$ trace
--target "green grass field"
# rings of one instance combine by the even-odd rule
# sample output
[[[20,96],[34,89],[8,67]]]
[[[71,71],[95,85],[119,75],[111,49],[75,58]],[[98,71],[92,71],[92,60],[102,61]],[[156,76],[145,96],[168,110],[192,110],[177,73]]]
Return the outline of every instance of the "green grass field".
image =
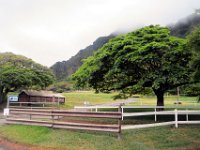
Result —
[[[112,102],[116,101],[118,100],[113,100],[113,97],[118,94],[116,93],[106,94],[102,93],[96,94],[92,91],[89,91],[85,92],[74,92],[64,93],[62,94],[66,97],[66,101],[65,105],[61,106],[64,108],[70,109],[74,107],[75,106],[79,106],[84,105],[85,100],[86,101],[90,103],[89,104],[93,105],[96,104],[100,104]],[[156,105],[156,97],[154,96],[140,96],[140,98],[138,98],[136,102],[128,104],[131,105]],[[190,97],[182,96],[180,97],[179,97],[179,101],[183,102],[182,103],[181,105],[186,106],[190,105],[191,106],[199,105],[200,107],[200,103],[197,103],[197,97]],[[174,103],[178,98],[177,96],[165,96],[165,105],[168,106],[174,105]]]
[[[196,150],[200,149],[200,125],[180,125],[178,129],[173,126],[158,127],[143,129],[137,129],[122,131],[122,139],[118,140],[116,134],[107,133],[99,132],[79,131],[75,131],[62,129],[54,129],[43,127],[30,126],[18,125],[4,125],[0,127],[0,138],[5,138],[9,140],[9,141],[21,143],[27,145],[42,146],[40,147],[54,148],[60,150],[126,150]],[[66,97],[66,103],[61,107],[70,109],[78,105],[78,106],[83,105],[85,101],[89,102],[91,104],[100,104],[114,101],[112,97],[117,93],[109,94],[96,94],[93,92],[73,92],[71,93],[66,93],[62,94]],[[154,116],[149,116],[147,117],[138,117],[128,118],[123,121],[123,124],[132,124],[149,123],[154,122]],[[135,102],[130,105],[156,105],[156,97],[152,96],[142,96]],[[180,97],[179,101],[181,101],[183,105],[189,106],[193,105],[199,105],[199,103],[196,103],[196,97]],[[177,100],[177,96],[168,96],[165,100],[165,105],[172,105]],[[160,122],[170,119],[175,119],[169,117],[161,118],[157,117]],[[100,121],[100,123],[111,123],[113,122],[105,119]],[[95,119],[87,120],[88,121],[96,121]],[[186,116],[181,116],[184,118]],[[199,121],[200,116],[198,116]]]
[[[66,102],[64,106],[61,107],[68,108],[74,108],[74,106],[80,106],[84,105],[84,102],[90,102],[88,103],[92,105],[97,104],[101,104],[115,101],[113,100],[113,96],[117,95],[115,94],[117,93],[106,94],[100,93],[102,94],[95,94],[95,92],[91,91],[86,91],[82,92],[75,92],[63,93],[63,94],[66,98]]]
[[[185,106],[193,106],[200,105],[200,103],[197,103],[197,97],[193,97],[181,96],[180,97],[169,95],[171,96],[165,96],[165,106],[169,106],[176,105],[173,103],[177,101],[177,100],[181,102],[182,104],[180,105]],[[133,104],[136,105],[156,105],[156,97],[154,96],[141,96],[141,98],[135,103]]]
[[[19,142],[28,145],[32,145],[44,147],[49,148],[54,148],[58,150],[192,150],[196,150],[200,148],[200,128],[198,125],[182,126],[176,129],[172,126],[160,127],[144,129],[139,129],[124,131],[122,134],[122,139],[120,140],[117,139],[115,134],[103,133],[88,132],[82,131],[74,131],[59,129],[53,129],[42,127],[29,126],[17,125],[1,126],[0,129],[1,137],[5,138],[14,142]]]

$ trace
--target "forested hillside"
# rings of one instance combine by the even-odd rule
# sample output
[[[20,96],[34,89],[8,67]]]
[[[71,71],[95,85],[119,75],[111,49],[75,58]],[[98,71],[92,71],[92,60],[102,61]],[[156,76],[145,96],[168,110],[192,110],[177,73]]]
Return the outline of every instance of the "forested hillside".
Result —
[[[57,79],[58,80],[64,80],[72,74],[82,65],[82,61],[80,60],[87,58],[87,57],[92,55],[94,51],[100,48],[112,38],[116,36],[117,35],[112,34],[111,35],[103,37],[98,38],[93,44],[89,46],[84,49],[80,50],[77,54],[69,59],[70,60],[55,63],[51,68]],[[169,25],[170,30],[172,35],[180,37],[184,37],[191,32],[192,29],[197,26],[200,25],[200,15],[199,13],[195,13],[183,19],[174,24]]]
[[[112,35],[101,37],[98,38],[98,39],[94,41],[92,45],[89,46],[84,49],[80,50],[77,54],[69,59],[70,60],[60,62],[56,62],[51,68],[57,79],[58,80],[63,80],[65,79],[76,71],[82,64],[82,60],[93,54],[93,52],[101,47],[106,43],[112,38],[116,36],[114,34],[110,34]]]

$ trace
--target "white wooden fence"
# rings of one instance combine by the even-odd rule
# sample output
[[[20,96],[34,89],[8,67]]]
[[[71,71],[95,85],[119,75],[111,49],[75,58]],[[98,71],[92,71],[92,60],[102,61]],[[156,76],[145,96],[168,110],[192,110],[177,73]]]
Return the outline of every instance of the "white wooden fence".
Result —
[[[74,106],[74,109],[77,110],[88,110],[98,112],[99,109],[114,109],[118,110],[119,106],[109,106],[97,105],[95,106]]]
[[[160,123],[156,123],[141,125],[126,125],[122,126],[122,130],[139,128],[154,127],[158,126],[171,125],[175,125],[176,128],[178,128],[178,124],[200,124],[200,120],[196,121],[189,120],[189,115],[200,115],[200,106],[121,106],[122,112],[122,120],[125,120],[123,119],[128,117],[147,116],[154,116],[155,122],[157,121],[157,116],[160,115],[173,115],[174,117],[174,121],[164,122]],[[94,109],[96,112],[100,109],[115,109],[115,107],[117,111],[118,106],[100,106],[96,105],[98,106],[76,106],[73,108],[77,109],[81,109],[93,111]],[[143,111],[139,112],[129,112],[123,111],[126,109],[142,109]],[[185,115],[186,117],[186,121],[182,121],[178,120],[178,116],[181,115]],[[162,111],[157,111],[160,109],[165,109]],[[148,111],[144,111],[144,110],[144,109],[148,109]],[[154,111],[149,111],[149,109],[151,109]]]

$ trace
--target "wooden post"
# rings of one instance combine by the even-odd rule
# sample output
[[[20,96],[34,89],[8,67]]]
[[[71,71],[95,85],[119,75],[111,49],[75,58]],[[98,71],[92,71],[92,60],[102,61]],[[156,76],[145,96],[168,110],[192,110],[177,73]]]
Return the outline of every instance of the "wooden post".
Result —
[[[155,107],[155,123],[157,121],[157,117],[156,112],[157,112]]]
[[[54,118],[53,111],[51,111],[52,123],[52,127],[53,129],[54,122]]]
[[[119,118],[118,121],[119,130],[118,135],[118,140],[121,140],[121,122],[122,118]],[[118,112],[121,112],[122,113],[121,103],[118,108]]]

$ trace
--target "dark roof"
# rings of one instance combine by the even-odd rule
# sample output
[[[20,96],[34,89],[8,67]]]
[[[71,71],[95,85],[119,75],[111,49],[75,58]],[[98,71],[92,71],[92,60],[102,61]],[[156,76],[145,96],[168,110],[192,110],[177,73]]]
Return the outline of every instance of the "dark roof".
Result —
[[[60,94],[56,93],[54,93],[51,91],[42,91],[28,90],[24,90],[20,93],[24,93],[23,92],[30,96],[34,96],[47,97],[55,97],[66,98]]]

